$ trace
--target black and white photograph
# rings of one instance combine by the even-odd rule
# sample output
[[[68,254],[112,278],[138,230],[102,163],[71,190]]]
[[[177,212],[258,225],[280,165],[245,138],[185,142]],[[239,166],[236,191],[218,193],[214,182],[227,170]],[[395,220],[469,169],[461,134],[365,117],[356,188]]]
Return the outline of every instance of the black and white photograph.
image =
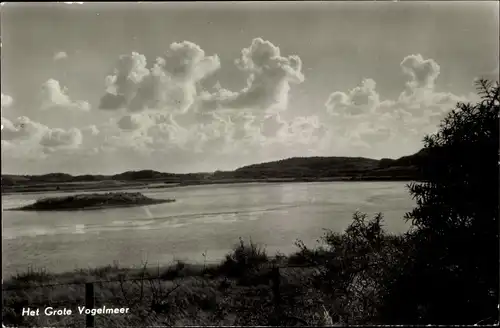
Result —
[[[499,293],[499,141],[499,1],[260,1],[222,2],[186,1],[182,2],[2,2],[0,7],[1,69],[2,327],[312,326],[395,325],[499,325]]]

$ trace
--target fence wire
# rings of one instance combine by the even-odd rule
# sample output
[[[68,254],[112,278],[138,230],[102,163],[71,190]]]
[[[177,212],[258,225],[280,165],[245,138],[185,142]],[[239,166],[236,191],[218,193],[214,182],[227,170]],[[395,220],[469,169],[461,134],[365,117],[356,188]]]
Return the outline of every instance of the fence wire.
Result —
[[[278,311],[278,307],[286,305],[287,295],[280,290],[280,270],[290,270],[294,268],[302,268],[310,266],[282,266],[269,264],[269,273],[256,282],[252,281],[246,282],[241,279],[237,282],[223,275],[207,279],[203,274],[198,276],[184,276],[167,280],[164,274],[152,275],[151,271],[129,277],[125,275],[118,278],[110,278],[52,283],[39,283],[22,286],[2,286],[3,298],[3,321],[16,326],[49,326],[82,327],[88,315],[77,318],[49,317],[41,322],[25,316],[21,316],[22,309],[26,307],[33,308],[51,307],[56,308],[71,308],[75,309],[79,306],[89,306],[89,297],[87,287],[92,284],[92,308],[131,308],[128,315],[96,315],[87,322],[87,327],[96,327],[174,325],[205,325],[215,322],[219,325],[262,325],[261,319],[271,317]],[[307,321],[283,312],[280,316],[292,318],[289,324],[307,325]],[[258,284],[257,288],[246,288],[240,284]]]

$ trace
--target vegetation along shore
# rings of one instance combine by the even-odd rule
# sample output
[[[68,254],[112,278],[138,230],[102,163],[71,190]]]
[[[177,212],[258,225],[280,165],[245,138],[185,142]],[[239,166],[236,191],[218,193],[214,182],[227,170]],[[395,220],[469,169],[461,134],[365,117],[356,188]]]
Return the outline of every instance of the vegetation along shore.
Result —
[[[172,202],[176,200],[170,199],[155,199],[147,197],[140,193],[114,192],[116,193],[111,193],[99,194],[95,193],[91,194],[81,194],[59,197],[52,197],[42,198],[36,201],[35,203],[10,210],[33,211],[59,211],[82,210],[95,210],[100,209],[122,207],[141,206],[158,204]]]

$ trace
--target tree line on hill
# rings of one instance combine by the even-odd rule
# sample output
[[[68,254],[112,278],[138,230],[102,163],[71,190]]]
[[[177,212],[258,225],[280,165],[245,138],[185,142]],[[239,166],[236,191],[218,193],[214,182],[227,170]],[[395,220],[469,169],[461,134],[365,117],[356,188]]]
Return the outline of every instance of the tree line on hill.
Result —
[[[380,160],[358,157],[296,157],[275,161],[245,166],[232,171],[216,171],[212,173],[193,173],[183,174],[167,173],[151,170],[129,171],[113,175],[74,175],[63,173],[52,173],[41,175],[18,175],[6,174],[2,175],[2,186],[8,186],[55,183],[94,182],[111,180],[118,181],[152,181],[156,180],[166,182],[201,181],[212,180],[290,178],[303,179],[308,178],[313,179],[343,177],[354,179],[361,179],[378,178],[390,180],[396,179],[419,180],[417,166],[424,156],[426,151],[422,150],[415,154],[397,159],[391,159],[385,158]]]

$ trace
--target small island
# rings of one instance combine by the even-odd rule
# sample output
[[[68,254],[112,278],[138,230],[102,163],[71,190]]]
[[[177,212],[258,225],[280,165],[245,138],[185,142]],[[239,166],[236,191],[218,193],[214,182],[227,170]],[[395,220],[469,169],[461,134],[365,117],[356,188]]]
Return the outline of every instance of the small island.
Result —
[[[159,204],[164,203],[175,202],[175,199],[155,199],[147,197],[138,192],[133,193],[127,192],[111,192],[107,193],[103,193],[81,194],[58,197],[50,197],[39,199],[35,203],[18,208],[11,209],[11,210],[28,211],[62,211],[85,210],[94,210],[110,208],[124,207],[141,206]]]

